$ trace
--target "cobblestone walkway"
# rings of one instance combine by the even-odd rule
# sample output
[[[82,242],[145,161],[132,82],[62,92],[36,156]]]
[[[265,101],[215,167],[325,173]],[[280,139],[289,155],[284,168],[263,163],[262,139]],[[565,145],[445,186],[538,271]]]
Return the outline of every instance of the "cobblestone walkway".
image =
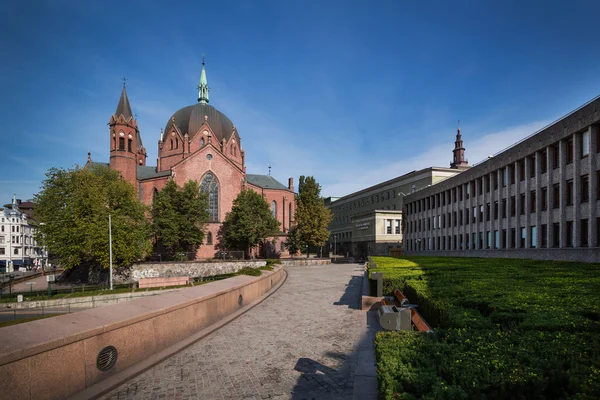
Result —
[[[107,394],[104,399],[293,399],[352,399],[357,356],[356,348],[364,326],[360,321],[365,316],[358,310],[360,298],[362,269],[356,263],[343,265],[292,267],[287,268],[288,280],[275,294],[239,318],[179,353],[157,365]]]

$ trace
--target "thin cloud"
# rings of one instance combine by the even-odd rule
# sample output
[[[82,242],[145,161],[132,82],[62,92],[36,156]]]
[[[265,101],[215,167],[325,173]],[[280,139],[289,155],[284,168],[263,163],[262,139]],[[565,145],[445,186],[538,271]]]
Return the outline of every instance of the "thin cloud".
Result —
[[[448,167],[452,156],[453,142],[445,142],[426,149],[413,157],[407,159],[394,161],[386,165],[371,169],[366,169],[361,166],[354,166],[349,162],[343,169],[338,182],[334,183],[323,183],[323,196],[343,196],[412,171],[433,166]],[[488,133],[478,137],[470,137],[468,130],[463,130],[463,139],[466,150],[465,155],[471,165],[481,162],[488,157],[510,146],[548,124],[549,121],[536,121],[530,123],[508,128],[501,131]]]

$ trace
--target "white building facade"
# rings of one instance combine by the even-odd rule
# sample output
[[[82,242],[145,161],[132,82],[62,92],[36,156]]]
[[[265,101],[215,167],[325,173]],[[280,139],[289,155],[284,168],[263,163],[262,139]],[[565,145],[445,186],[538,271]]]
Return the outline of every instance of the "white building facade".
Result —
[[[29,220],[28,215],[20,211],[15,197],[11,206],[0,209],[0,272],[12,272],[18,269],[28,269],[45,266],[47,259],[47,255],[45,249],[39,246],[35,238],[35,223]]]

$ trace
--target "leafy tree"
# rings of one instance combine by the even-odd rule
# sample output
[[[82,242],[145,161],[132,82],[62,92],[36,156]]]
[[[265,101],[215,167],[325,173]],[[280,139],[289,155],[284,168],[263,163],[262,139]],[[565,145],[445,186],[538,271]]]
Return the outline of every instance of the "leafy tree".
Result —
[[[265,242],[267,238],[278,234],[280,223],[272,214],[268,204],[261,195],[252,190],[242,190],[233,202],[232,210],[226,216],[223,226],[223,240],[226,247],[231,249],[244,250],[248,257],[251,248]]]
[[[294,225],[289,229],[287,239],[285,245],[288,250],[292,256],[292,257],[302,249],[306,245],[302,241],[300,235],[297,225]]]
[[[205,228],[209,219],[207,194],[200,191],[198,182],[190,180],[184,184],[183,188],[179,187],[173,180],[169,180],[163,189],[154,196],[152,210],[153,230],[158,242],[165,248],[169,256],[173,257],[178,253],[195,253],[205,237]]]
[[[150,232],[150,224],[146,217],[147,208],[138,200],[133,186],[124,180],[119,173],[103,165],[86,168],[77,168],[70,170],[52,168],[47,172],[40,191],[35,197],[35,217],[40,223],[37,230],[36,239],[47,247],[50,253],[56,257],[60,265],[68,270],[78,267],[85,271],[85,279],[96,280],[101,269],[109,267],[109,213],[112,220],[113,267],[125,267],[146,256],[151,249]]]
[[[332,219],[331,211],[324,205],[324,200],[320,195],[321,187],[312,176],[305,177],[301,176],[299,182],[299,194],[296,201],[295,221],[297,225],[298,233],[301,243],[310,246],[321,246],[329,237],[328,225]],[[307,259],[309,255],[307,250]]]

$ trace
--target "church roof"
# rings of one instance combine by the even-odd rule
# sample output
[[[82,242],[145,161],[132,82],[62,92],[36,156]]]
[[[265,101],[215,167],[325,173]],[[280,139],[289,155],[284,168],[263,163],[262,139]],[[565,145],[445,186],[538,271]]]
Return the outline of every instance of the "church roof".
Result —
[[[170,176],[171,172],[170,170],[162,171],[156,171],[156,166],[137,166],[137,178],[140,180],[150,179],[159,177]]]
[[[234,129],[233,124],[228,117],[209,104],[203,103],[199,103],[183,108],[174,113],[167,123],[162,137],[163,143],[170,133],[174,122],[184,136],[187,132],[191,139],[200,129],[205,120],[206,115],[207,121],[215,136],[214,139],[220,143],[224,139],[229,139]],[[239,136],[236,131],[235,136],[239,144]]]
[[[220,143],[223,139],[228,140],[233,132],[240,148],[241,147],[240,138],[233,124],[229,118],[209,104],[209,90],[206,75],[204,59],[203,57],[200,82],[198,89],[198,103],[182,108],[173,114],[166,125],[161,139],[164,143],[172,131],[173,123],[179,129],[182,135],[188,134],[191,140],[196,135],[206,120],[214,134],[216,141]]]
[[[128,98],[125,86],[124,85],[121,95],[115,114],[117,118],[121,115],[123,115],[126,120],[130,119],[133,115],[132,114],[131,107]]]
[[[141,166],[137,165],[137,180],[143,180],[150,179],[159,177],[170,176],[171,172],[170,170],[162,171],[156,171],[156,166]],[[98,166],[103,166],[108,167],[110,163],[91,162],[87,165],[92,168]]]
[[[109,167],[109,163],[94,162],[92,161],[87,164],[90,168],[102,166],[107,167]]]
[[[279,189],[288,190],[288,188],[279,182],[269,175],[265,175],[247,174],[246,177],[246,181],[252,185],[266,189]]]

